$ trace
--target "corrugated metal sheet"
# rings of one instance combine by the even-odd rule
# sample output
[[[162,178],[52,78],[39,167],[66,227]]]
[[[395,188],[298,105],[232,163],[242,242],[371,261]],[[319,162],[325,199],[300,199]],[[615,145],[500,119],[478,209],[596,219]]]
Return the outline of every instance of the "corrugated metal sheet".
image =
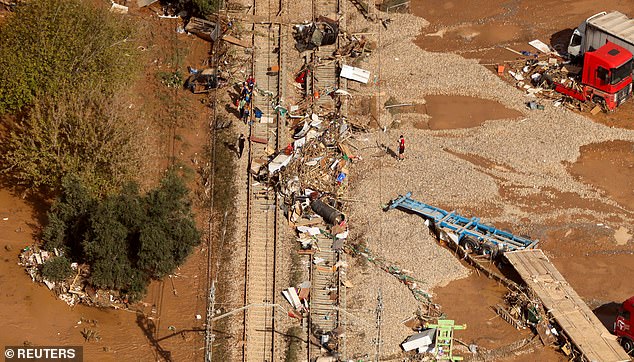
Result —
[[[634,19],[630,19],[625,15],[617,11],[614,11],[607,14],[590,20],[588,23],[606,32],[628,41],[634,44]]]

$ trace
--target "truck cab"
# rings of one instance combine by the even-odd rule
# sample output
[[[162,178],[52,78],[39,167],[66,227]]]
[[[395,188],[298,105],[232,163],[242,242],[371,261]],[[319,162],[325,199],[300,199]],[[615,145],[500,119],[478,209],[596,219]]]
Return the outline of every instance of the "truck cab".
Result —
[[[583,22],[574,30],[569,42],[567,51],[570,56],[577,57],[583,54],[583,47],[587,24],[594,18],[606,15],[607,13],[605,11],[595,14],[588,18]]]
[[[604,104],[609,110],[613,110],[627,99],[631,93],[632,89],[632,75],[631,77],[633,63],[632,54],[626,49],[618,45],[609,42],[597,50],[585,53],[584,62],[582,73],[582,84],[588,86],[587,97],[595,102]]]
[[[623,347],[630,355],[634,355],[634,330],[631,328],[634,327],[634,296],[632,296],[622,304],[619,309],[617,317],[614,323],[614,333],[619,339],[620,343]]]

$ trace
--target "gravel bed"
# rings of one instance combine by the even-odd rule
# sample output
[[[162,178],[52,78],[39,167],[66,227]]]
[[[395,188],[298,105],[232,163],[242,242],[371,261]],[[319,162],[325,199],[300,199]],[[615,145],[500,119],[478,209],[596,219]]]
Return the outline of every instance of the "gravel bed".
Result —
[[[362,159],[352,169],[350,198],[361,201],[353,203],[350,217],[351,241],[364,241],[373,252],[412,272],[413,276],[424,281],[424,287],[431,290],[452,280],[466,276],[468,272],[449,251],[440,247],[428,233],[421,219],[395,210],[383,213],[380,205],[410,190],[416,199],[432,205],[450,205],[454,209],[478,205],[490,205],[503,211],[486,221],[491,223],[502,222],[513,224],[520,230],[525,227],[516,223],[523,218],[535,224],[564,215],[591,215],[595,218],[606,218],[618,215],[578,209],[557,209],[537,214],[527,212],[505,201],[499,194],[500,185],[521,187],[525,195],[539,195],[545,187],[562,192],[570,192],[614,206],[618,205],[591,186],[574,179],[566,170],[566,164],[576,161],[581,145],[612,140],[634,141],[634,131],[607,127],[566,109],[553,107],[552,102],[542,100],[546,110],[529,111],[525,105],[530,98],[475,61],[457,55],[425,52],[411,42],[428,23],[411,15],[395,14],[386,31],[380,24],[367,25],[357,16],[348,22],[348,32],[374,32],[370,39],[380,40],[380,47],[365,61],[355,65],[372,72],[371,81],[377,73],[381,82],[367,86],[353,86],[353,97],[379,95],[381,104],[391,96],[404,103],[411,102],[421,103],[426,95],[463,95],[493,100],[524,114],[519,119],[488,121],[476,128],[438,131],[415,129],[403,121],[399,129],[388,128],[395,118],[389,114],[382,114],[379,123],[387,129],[359,135],[352,141]],[[364,267],[352,262],[347,275],[356,286],[348,291],[348,305],[351,310],[357,310],[368,323],[359,323],[349,328],[347,343],[349,356],[374,353],[376,291],[380,288],[383,296],[384,310],[382,337],[382,356],[400,352],[400,343],[412,333],[400,323],[415,311],[418,304],[407,288],[393,277],[371,265]],[[386,154],[378,145],[383,144],[395,151],[399,134],[404,134],[407,144],[406,159],[400,162]],[[446,151],[476,155],[501,167],[487,168],[473,164]],[[397,116],[401,119],[424,119],[422,115]]]

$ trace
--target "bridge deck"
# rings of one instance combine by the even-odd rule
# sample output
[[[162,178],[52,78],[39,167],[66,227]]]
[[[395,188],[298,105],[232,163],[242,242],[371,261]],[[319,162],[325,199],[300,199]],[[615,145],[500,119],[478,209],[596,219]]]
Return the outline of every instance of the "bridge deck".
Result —
[[[631,361],[629,357],[616,340],[578,295],[541,250],[537,249],[509,252],[504,254],[525,282],[541,300],[547,311],[556,321],[560,325],[564,332],[577,347],[588,361],[605,362]]]

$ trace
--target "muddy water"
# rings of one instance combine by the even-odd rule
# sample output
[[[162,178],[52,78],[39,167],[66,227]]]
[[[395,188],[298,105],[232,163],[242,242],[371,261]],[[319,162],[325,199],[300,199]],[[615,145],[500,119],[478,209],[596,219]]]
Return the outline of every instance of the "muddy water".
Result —
[[[530,330],[518,330],[497,316],[492,307],[499,303],[503,304],[503,297],[507,291],[505,287],[486,277],[474,273],[466,278],[454,281],[443,287],[434,289],[434,302],[439,303],[448,319],[454,319],[457,324],[467,324],[467,329],[455,332],[455,338],[468,344],[475,344],[484,349],[492,349],[504,346],[521,339],[532,336]],[[553,349],[539,349],[527,355],[513,356],[506,356],[501,360],[510,361],[565,361]]]
[[[520,112],[510,109],[495,101],[465,96],[425,95],[426,105],[425,109],[427,114],[431,117],[428,123],[428,128],[435,130],[453,129],[477,127],[488,120],[505,119],[513,119],[522,116]]]
[[[136,306],[155,320],[139,319],[135,312],[77,306],[72,308],[57,298],[44,285],[33,283],[17,262],[20,249],[33,243],[33,234],[36,223],[32,207],[23,200],[10,195],[6,190],[0,190],[0,302],[0,318],[3,326],[0,330],[0,345],[21,345],[26,342],[38,345],[83,345],[86,361],[156,360],[159,351],[166,351],[176,360],[202,360],[202,335],[198,332],[202,327],[202,321],[196,320],[195,315],[200,314],[204,316],[205,308],[204,298],[197,297],[204,294],[199,287],[199,266],[207,254],[196,252],[178,272],[181,277],[175,279],[173,284],[168,280],[163,284],[156,282],[151,285],[143,305]],[[85,342],[81,333],[85,327],[98,333],[102,340],[95,342]],[[152,305],[160,305],[155,314],[151,313]],[[96,322],[78,324],[82,319]],[[174,332],[170,330],[169,326],[174,326]]]
[[[629,142],[621,141],[612,141],[610,142],[599,143],[583,146],[580,150],[580,155],[577,161],[568,167],[570,173],[585,183],[592,185],[598,189],[603,191],[611,198],[622,206],[634,212],[634,144]]]
[[[475,46],[483,48],[490,47],[500,43],[507,43],[517,38],[521,35],[522,30],[518,25],[506,24],[499,25],[493,24],[476,24],[474,25],[466,25],[449,28],[443,28],[433,33],[423,34],[416,38],[415,43],[425,50],[439,52],[445,51],[449,48],[458,49]]]
[[[539,1],[529,0],[457,0],[447,1],[427,0],[412,0],[411,5],[413,13],[430,21],[430,26],[422,30],[422,34],[414,42],[423,49],[438,52],[457,52],[468,58],[478,59],[483,63],[494,63],[516,59],[518,55],[505,49],[507,47],[518,51],[523,50],[536,52],[527,42],[538,38],[557,49],[566,47],[573,29],[586,18],[601,11],[617,10],[627,14],[634,14],[634,2],[618,0],[579,0],[572,2],[556,0],[543,0]],[[427,34],[436,34],[436,36],[424,36]]]
[[[433,289],[435,296],[434,301],[442,306],[443,311],[449,319],[455,319],[457,324],[467,324],[467,330],[456,332],[456,337],[469,344],[473,343],[486,348],[492,348],[513,342],[523,335],[507,323],[497,317],[491,306],[500,303],[506,292],[506,288],[483,276],[479,276],[474,271],[470,276],[450,283],[445,287]],[[478,299],[478,304],[464,302]]]

